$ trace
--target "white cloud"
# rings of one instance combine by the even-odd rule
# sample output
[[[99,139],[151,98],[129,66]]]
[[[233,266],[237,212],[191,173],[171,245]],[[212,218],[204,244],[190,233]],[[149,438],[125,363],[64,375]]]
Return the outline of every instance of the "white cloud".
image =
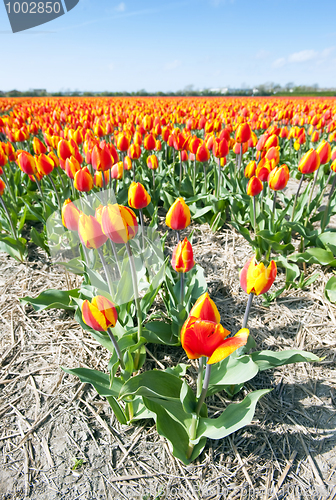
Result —
[[[280,58],[276,59],[272,64],[272,67],[275,68],[279,68],[283,67],[286,63],[286,59],[284,58]]]
[[[124,2],[122,2],[118,4],[115,8],[116,11],[119,12],[124,12],[126,8],[126,6]]]
[[[166,71],[170,71],[176,69],[181,66],[181,61],[176,59],[176,60],[169,62],[165,64],[164,69]]]
[[[299,62],[304,62],[317,58],[319,54],[317,51],[313,50],[304,50],[302,51],[293,53],[289,55],[288,60],[290,62],[296,63]]]

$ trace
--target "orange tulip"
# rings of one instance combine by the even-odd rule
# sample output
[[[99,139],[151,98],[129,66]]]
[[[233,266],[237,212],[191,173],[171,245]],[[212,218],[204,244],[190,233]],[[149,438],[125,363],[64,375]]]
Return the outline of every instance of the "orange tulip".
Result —
[[[143,142],[144,148],[149,151],[152,150],[154,150],[156,146],[156,141],[153,135],[151,134],[147,135],[146,135]]]
[[[111,168],[111,175],[113,179],[117,179],[118,180],[122,179],[123,175],[124,165],[122,161],[121,161],[117,163]],[[125,157],[125,161],[126,159],[128,157]]]
[[[80,211],[74,204],[70,199],[66,199],[63,204],[62,211],[62,222],[65,227],[69,230],[74,231],[78,231],[78,224],[79,216],[81,212]]]
[[[206,144],[201,144],[198,148],[196,153],[196,157],[197,161],[204,162],[208,161],[210,157],[210,153],[208,149],[205,145]]]
[[[138,230],[138,223],[134,212],[130,209],[121,205],[116,204],[112,205],[110,204],[103,208],[101,222],[104,234],[115,243],[125,243],[131,239],[134,238]]]
[[[93,329],[97,331],[105,331],[109,328],[115,326],[118,318],[117,311],[113,303],[104,296],[97,296],[92,299],[91,303],[87,300],[83,301],[81,310],[84,323]]]
[[[272,169],[272,167],[270,161],[265,158],[263,158],[259,163],[257,166],[255,176],[263,182],[266,182],[270,173]]]
[[[321,165],[325,164],[329,162],[331,158],[331,147],[329,143],[323,140],[316,150],[320,158],[320,163]]]
[[[57,148],[57,154],[59,158],[65,162],[68,157],[69,159],[72,155],[72,153],[69,142],[65,140],[61,139],[58,143]]]
[[[74,188],[81,192],[86,192],[90,191],[93,187],[93,179],[91,174],[86,166],[80,170],[75,173],[74,178]]]
[[[262,181],[258,178],[259,177],[254,176],[250,178],[250,179],[247,186],[247,194],[250,196],[256,196],[262,191],[263,187]]]
[[[188,227],[191,221],[190,210],[186,204],[183,198],[178,198],[171,206],[166,215],[166,225],[172,229],[179,231]]]
[[[214,156],[217,158],[222,158],[226,156],[229,152],[229,147],[227,141],[224,139],[220,140],[219,138],[216,138],[213,143],[212,151]]]
[[[102,230],[101,225],[95,217],[80,212],[78,223],[78,233],[81,241],[87,248],[91,249],[95,249],[99,248],[107,241],[107,237]]]
[[[192,316],[200,319],[205,320],[211,321],[216,323],[220,323],[220,315],[216,306],[213,300],[209,296],[208,292],[206,292],[200,296],[195,303],[190,312],[190,316]]]
[[[32,176],[36,174],[37,173],[37,169],[35,160],[33,156],[29,153],[25,151],[22,151],[18,156],[18,163],[21,170],[25,173]]]
[[[130,145],[130,142],[128,137],[124,133],[120,133],[117,138],[117,149],[120,151],[127,151]]]
[[[289,178],[289,170],[287,165],[285,164],[284,164],[279,167],[277,167],[271,171],[268,177],[268,181],[270,188],[271,189],[276,191],[281,190],[285,188],[288,182]]]
[[[151,200],[150,196],[142,184],[138,182],[139,183],[132,182],[129,188],[128,193],[128,203],[131,208],[140,209],[144,208],[150,204]]]
[[[193,252],[191,244],[187,238],[182,241],[180,241],[174,249],[173,252],[171,264],[175,271],[185,273],[191,270],[195,264],[193,256]]]
[[[272,260],[266,269],[265,266],[261,261],[258,265],[254,256],[245,264],[240,273],[240,284],[243,290],[248,294],[253,293],[256,295],[264,294],[269,290],[273,283],[276,277],[277,273],[277,268],[276,264],[274,260]]]
[[[65,171],[68,176],[70,179],[74,179],[75,174],[81,169],[81,167],[79,163],[74,156],[70,156],[72,157],[66,159],[65,164]]]
[[[36,164],[38,172],[43,175],[49,175],[52,171],[54,168],[54,164],[53,159],[43,153],[36,157],[35,158]]]
[[[248,123],[245,123],[238,125],[235,136],[235,141],[239,143],[244,143],[248,141],[250,139],[251,135],[251,129],[249,124]]]
[[[111,155],[107,147],[106,146],[102,148],[97,145],[95,145],[91,153],[91,161],[92,167],[96,170],[103,171],[107,170],[111,168],[113,163]]]
[[[303,174],[310,174],[314,172],[319,168],[320,164],[320,157],[316,150],[312,148],[301,158],[301,159],[298,166],[298,170]]]
[[[139,144],[131,144],[128,150],[128,156],[133,160],[138,159],[141,155],[141,148]]]
[[[5,182],[1,179],[0,180],[0,196],[2,196],[6,187],[6,186]]]
[[[158,160],[157,156],[153,154],[147,157],[147,166],[152,170],[156,170],[158,167]]]
[[[252,160],[246,166],[244,172],[244,176],[249,179],[255,175],[256,169],[257,168],[256,161]]]
[[[45,145],[41,142],[39,138],[35,137],[34,136],[33,142],[33,146],[34,152],[36,155],[43,154],[47,152],[47,149]]]
[[[266,153],[265,158],[270,161],[273,168],[279,163],[280,159],[280,147],[275,147],[271,146]]]
[[[8,162],[8,158],[1,146],[0,147],[0,167],[4,167],[7,163]]]

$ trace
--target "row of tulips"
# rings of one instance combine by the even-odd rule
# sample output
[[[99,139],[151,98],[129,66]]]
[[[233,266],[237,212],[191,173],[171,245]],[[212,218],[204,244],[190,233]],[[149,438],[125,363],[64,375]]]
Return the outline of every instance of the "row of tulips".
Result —
[[[317,154],[321,165],[320,151],[312,149],[308,125],[301,117],[309,111],[297,103],[297,113],[283,102],[276,116],[273,108],[256,101],[252,112],[250,105],[197,103],[184,111],[182,103],[161,103],[156,111],[149,112],[146,104],[127,102],[79,106],[79,101],[68,106],[61,103],[51,112],[48,101],[39,106],[34,101],[15,107],[0,124],[7,139],[3,142],[3,170],[7,178],[2,200],[7,219],[13,223],[13,211],[24,206],[26,220],[16,218],[19,228],[27,219],[27,215],[47,224],[49,247],[56,259],[71,256],[64,264],[69,270],[85,276],[81,289],[63,293],[64,307],[74,309],[76,320],[112,353],[107,374],[81,367],[65,370],[92,384],[106,398],[122,424],[153,417],[159,431],[168,441],[175,456],[187,464],[201,453],[208,438],[220,439],[250,422],[257,402],[268,390],[251,392],[242,402],[229,404],[219,417],[209,418],[205,398],[224,390],[230,399],[260,370],[298,361],[318,361],[315,355],[301,351],[287,351],[285,355],[266,351],[250,351],[256,346],[248,330],[248,319],[253,297],[267,294],[276,278],[278,264],[292,271],[299,266],[288,259],[294,250],[293,231],[302,235],[302,246],[315,245],[318,237],[312,228],[310,213],[314,185],[325,183],[325,174],[312,180],[300,197],[303,175],[312,175],[303,169],[297,195],[290,200],[281,192],[298,165],[309,166]],[[215,230],[224,223],[228,211],[233,224],[250,243],[255,254],[242,268],[240,275],[241,288],[248,294],[244,319],[231,335],[220,323],[219,313],[208,293],[202,269],[194,260],[191,236],[181,239],[181,231],[187,231],[192,220],[210,223]],[[191,366],[182,363],[164,370],[144,370],[146,355],[145,344],[154,343],[183,347],[188,359],[199,361],[195,387],[188,385],[185,375]],[[334,132],[332,106],[319,109],[317,105],[318,122],[309,118],[309,127],[316,127],[323,141]],[[167,235],[162,236],[157,232],[158,208],[163,205],[166,210],[166,226],[176,233],[177,245],[166,259],[163,252]],[[153,313],[152,306],[159,293],[166,311]],[[24,300],[40,307],[45,299],[43,292],[39,298]],[[16,175],[21,187],[20,196],[11,181]],[[292,285],[296,276],[290,274],[288,284]],[[327,220],[334,207],[328,207]],[[5,245],[14,244],[6,237]],[[285,217],[291,208],[292,218]],[[272,204],[269,191],[274,191]]]

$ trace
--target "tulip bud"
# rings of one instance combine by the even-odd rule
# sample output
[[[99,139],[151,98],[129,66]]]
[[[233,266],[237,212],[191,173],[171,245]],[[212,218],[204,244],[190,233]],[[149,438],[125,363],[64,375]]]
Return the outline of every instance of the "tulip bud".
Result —
[[[95,249],[99,248],[107,241],[107,237],[102,230],[101,225],[95,217],[80,212],[78,223],[78,232],[80,239],[85,246],[90,249]]]
[[[243,290],[248,294],[253,293],[256,295],[264,294],[269,290],[275,279],[277,274],[277,268],[276,264],[274,260],[272,260],[266,269],[265,266],[261,261],[258,265],[254,256],[245,264],[243,269],[241,270],[239,278],[240,278],[240,284]]]
[[[93,179],[91,174],[86,166],[82,168],[82,169],[75,173],[74,180],[74,188],[81,192],[86,192],[90,191],[93,187]]]
[[[235,136],[235,141],[239,143],[244,143],[248,141],[250,139],[251,135],[251,129],[249,124],[247,123],[242,124],[238,125]]]
[[[117,149],[120,151],[127,151],[129,147],[130,143],[129,139],[124,133],[120,133],[117,138]]]
[[[102,209],[102,214],[101,223],[104,234],[115,243],[125,243],[136,236],[138,229],[138,225],[135,213],[130,209],[121,205],[116,204],[112,205],[110,204]]]
[[[65,227],[69,230],[74,231],[78,231],[78,224],[79,216],[81,212],[80,211],[70,199],[66,199],[63,204],[62,211],[62,222]]]
[[[268,177],[268,181],[270,189],[277,191],[285,188],[288,182],[289,178],[289,170],[287,165],[285,164],[284,164],[279,167],[273,169],[270,173]]]
[[[6,186],[5,182],[1,179],[0,180],[0,196],[2,196],[6,187]]]
[[[117,179],[118,180],[122,179],[123,175],[124,165],[122,161],[121,161],[117,163],[111,168],[111,174],[113,179]],[[125,158],[126,160],[126,157]]]
[[[72,152],[69,144],[68,141],[62,139],[58,142],[57,147],[57,154],[59,158],[65,162],[66,159],[71,157],[72,156]]]
[[[33,146],[34,152],[36,155],[43,154],[47,152],[47,149],[45,145],[41,142],[39,138],[35,137],[34,136],[33,142]]]
[[[198,148],[196,153],[196,157],[197,161],[204,162],[208,161],[210,157],[210,153],[208,149],[205,144],[201,144]]]
[[[150,204],[151,200],[150,196],[142,184],[138,182],[139,183],[132,182],[129,188],[128,193],[128,203],[131,208],[140,209],[144,208]]]
[[[8,162],[8,158],[4,151],[1,147],[0,145],[0,167],[4,167],[7,163]]]
[[[98,147],[100,146],[95,145],[91,153],[91,161],[92,167],[96,170],[104,171],[110,169],[112,165],[113,164],[111,155],[109,151],[106,146],[102,148]]]
[[[156,141],[155,151],[161,151],[162,149],[162,144],[160,140],[158,138]]]
[[[244,172],[244,176],[249,179],[255,175],[256,169],[257,168],[256,161],[252,160],[246,166]]]
[[[272,147],[269,149],[268,150],[265,156],[265,158],[271,162],[273,169],[279,163],[280,159],[280,151],[279,153],[280,148],[279,146],[277,147]]]
[[[247,186],[247,194],[250,196],[257,196],[263,190],[263,186],[262,182],[258,177],[254,176],[250,178],[250,179]]]
[[[172,205],[168,211],[166,217],[166,225],[172,229],[179,231],[188,227],[191,221],[190,210],[186,204],[183,198],[178,198]]]
[[[156,143],[154,136],[151,134],[147,134],[149,135],[145,136],[143,143],[145,149],[149,151],[155,149]]]
[[[222,158],[226,156],[229,152],[229,147],[227,141],[224,139],[220,140],[219,138],[216,138],[213,143],[213,149],[212,147],[213,155],[218,158]]]
[[[109,328],[115,326],[118,318],[116,309],[113,303],[104,296],[97,296],[92,299],[91,303],[87,300],[83,301],[81,311],[82,309],[82,316],[84,323],[93,329],[97,331],[105,331]]]
[[[32,176],[36,174],[37,173],[37,169],[35,160],[33,156],[29,153],[25,151],[22,151],[18,156],[18,163],[21,170],[25,173]]]
[[[268,180],[268,177],[272,169],[271,163],[265,158],[263,158],[259,163],[257,166],[256,171],[256,176],[260,181],[265,182]]]
[[[47,156],[43,153],[36,157],[35,158],[36,164],[38,172],[43,175],[49,175],[52,171],[54,168],[54,163],[52,159],[48,156]]]
[[[68,176],[70,179],[74,179],[75,173],[82,169],[79,163],[76,159],[75,157],[71,156],[71,157],[66,159],[65,164],[65,171]]]
[[[329,143],[323,140],[316,150],[319,155],[320,159],[320,163],[321,165],[325,164],[329,162],[331,158],[331,147]]]
[[[195,264],[193,256],[193,252],[191,244],[187,238],[182,241],[180,241],[174,249],[173,252],[171,264],[175,271],[185,273],[191,270]]]
[[[320,164],[320,157],[316,150],[315,151],[312,147],[301,159],[298,166],[298,170],[303,174],[310,174],[314,172],[319,168]]]
[[[134,160],[138,159],[141,155],[141,148],[139,144],[131,144],[128,150],[128,156],[133,160]]]
[[[156,170],[158,167],[158,160],[157,156],[153,154],[147,157],[147,166],[152,170]]]
[[[266,140],[264,148],[267,150],[271,149],[269,148],[278,147],[279,145],[279,141],[277,135],[273,134]]]
[[[193,154],[196,154],[199,147],[202,143],[202,140],[199,138],[195,136],[193,136],[189,139],[188,144],[189,151]]]

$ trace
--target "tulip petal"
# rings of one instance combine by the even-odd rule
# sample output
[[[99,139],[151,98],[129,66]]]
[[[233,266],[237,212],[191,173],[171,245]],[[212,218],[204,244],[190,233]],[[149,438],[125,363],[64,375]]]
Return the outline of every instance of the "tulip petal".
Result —
[[[213,364],[223,360],[240,347],[244,346],[247,341],[249,333],[248,329],[244,328],[239,331],[235,336],[224,340],[224,342],[216,349],[208,360],[207,364]]]

